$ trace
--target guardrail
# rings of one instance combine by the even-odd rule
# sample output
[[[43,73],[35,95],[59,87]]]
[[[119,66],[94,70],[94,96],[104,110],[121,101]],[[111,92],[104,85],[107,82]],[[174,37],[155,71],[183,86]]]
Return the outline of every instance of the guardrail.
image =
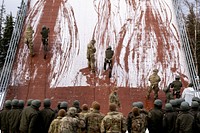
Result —
[[[196,91],[195,95],[198,97],[200,97],[199,91],[200,87],[199,80],[196,69],[192,55],[191,49],[190,46],[189,41],[186,30],[185,23],[183,19],[183,16],[182,11],[180,7],[180,2],[182,1],[178,0],[172,0],[174,8],[177,21],[179,32],[179,34],[181,42],[182,50],[183,50],[185,54],[185,58],[186,60],[189,73],[190,78],[189,76],[190,82],[192,82],[194,84],[194,88]]]
[[[7,88],[9,84],[11,74],[14,61],[17,49],[18,44],[20,39],[23,27],[24,21],[26,16],[28,0],[22,0],[21,2],[21,6],[20,6],[18,11],[17,14],[13,31],[10,42],[6,57],[4,64],[4,65],[0,74],[0,109],[4,108],[3,107],[3,104],[6,96],[7,90]]]

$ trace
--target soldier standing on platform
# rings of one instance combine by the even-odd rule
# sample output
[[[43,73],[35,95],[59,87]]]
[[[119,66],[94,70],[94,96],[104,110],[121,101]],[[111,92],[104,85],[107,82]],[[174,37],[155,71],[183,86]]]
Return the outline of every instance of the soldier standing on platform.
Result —
[[[25,34],[25,38],[24,43],[26,43],[30,51],[30,54],[32,57],[36,55],[35,54],[33,48],[33,35],[34,31],[31,25],[29,24],[27,28],[26,29]]]
[[[94,39],[92,40],[91,40],[89,44],[87,46],[87,55],[88,63],[88,67],[92,69],[91,70],[94,74],[95,70],[95,57],[96,49],[94,45],[96,42]]]
[[[152,76],[151,74],[149,78],[150,83],[150,87],[149,87],[147,95],[147,99],[151,98],[150,97],[150,94],[153,89],[154,93],[154,99],[157,99],[158,97],[158,93],[159,89],[158,85],[161,80],[157,73],[158,73],[158,69],[154,69],[153,72]]]
[[[112,46],[108,46],[108,47],[105,52],[105,57],[104,66],[104,70],[106,70],[107,62],[109,64],[109,68],[112,69],[112,58],[114,54],[114,52],[111,47]]]

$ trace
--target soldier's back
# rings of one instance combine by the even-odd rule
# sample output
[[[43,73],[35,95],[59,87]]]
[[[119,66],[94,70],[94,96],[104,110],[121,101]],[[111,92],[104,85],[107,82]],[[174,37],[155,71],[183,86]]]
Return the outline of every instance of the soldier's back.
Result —
[[[98,112],[94,112],[96,111],[89,113],[86,117],[86,125],[87,133],[100,133],[101,122],[104,117],[104,115]]]

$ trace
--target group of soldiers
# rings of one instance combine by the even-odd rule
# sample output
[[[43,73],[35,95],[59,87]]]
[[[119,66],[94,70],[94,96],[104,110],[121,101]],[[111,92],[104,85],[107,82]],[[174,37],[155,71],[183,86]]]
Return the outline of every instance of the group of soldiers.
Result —
[[[34,57],[35,55],[34,49],[33,46],[34,46],[33,41],[33,35],[34,31],[32,26],[29,24],[28,25],[26,29],[25,33],[24,37],[25,35],[24,43],[27,44],[28,47],[30,52],[31,57]],[[43,49],[44,48],[48,46],[48,43],[49,31],[50,33],[49,29],[50,28],[48,28],[44,25],[43,24],[42,28],[41,32],[40,32],[42,36]],[[44,59],[46,59],[46,55],[44,55]]]
[[[59,102],[56,110],[51,109],[51,99],[44,99],[43,103],[43,107],[41,107],[41,101],[29,99],[25,108],[24,106],[25,104],[23,100],[19,100],[15,99],[11,100],[6,100],[4,105],[4,109],[0,113],[0,128],[2,133],[127,133],[145,133],[147,129],[151,133],[200,133],[200,99],[197,97],[193,97],[191,106],[181,98],[171,100],[163,106],[163,102],[159,99],[154,100],[154,108],[148,111],[144,107],[143,102],[139,101],[131,103],[132,108],[130,112],[126,118],[123,113],[119,112],[120,104],[119,99],[117,93],[118,88],[114,88],[109,97],[109,111],[105,116],[100,110],[100,104],[96,101],[92,102],[91,108],[87,104],[83,104],[80,108],[80,102],[77,100],[73,101],[71,108],[66,101]]]
[[[168,101],[175,98],[173,97],[178,98],[182,97],[181,96],[181,94],[182,82],[180,80],[180,76],[178,75],[176,75],[175,78],[175,80],[162,90],[165,92],[166,96],[166,102],[170,102]],[[153,89],[154,93],[154,99],[158,99],[158,93],[160,89],[159,88],[159,83],[161,80],[160,76],[158,74],[158,69],[154,69],[153,72],[153,74],[149,76],[150,86],[148,87],[147,96],[146,96],[148,100],[150,98],[150,94],[152,91]],[[171,91],[172,89],[172,93]]]
[[[95,71],[95,61],[96,61],[95,57],[96,49],[95,44],[97,42],[93,39],[92,39],[87,46],[87,55],[88,65],[88,69],[89,67],[94,74]],[[109,69],[112,69],[112,60],[114,53],[114,51],[113,51],[111,46],[108,46],[105,52],[104,66],[104,70],[108,69],[107,68],[107,64],[109,65]]]

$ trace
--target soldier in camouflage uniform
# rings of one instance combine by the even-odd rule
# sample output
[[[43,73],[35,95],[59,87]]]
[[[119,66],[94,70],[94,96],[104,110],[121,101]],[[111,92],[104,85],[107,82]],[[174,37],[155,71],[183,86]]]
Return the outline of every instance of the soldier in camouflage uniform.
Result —
[[[51,103],[50,99],[44,99],[44,104],[43,102],[44,107],[40,112],[42,119],[42,125],[44,128],[44,133],[48,133],[48,131],[49,127],[55,116],[55,112],[50,108],[51,104]]]
[[[121,105],[120,103],[119,98],[119,97],[117,93],[118,89],[117,87],[114,87],[112,90],[111,94],[109,96],[109,104],[112,103],[116,104],[119,109]]]
[[[2,133],[9,133],[9,130],[7,116],[8,112],[10,111],[12,106],[11,105],[11,100],[6,100],[4,104],[4,108],[0,113],[0,129]]]
[[[103,119],[101,125],[101,132],[104,133],[125,133],[127,129],[126,122],[126,120],[122,113],[119,112],[115,109],[117,109],[117,105],[113,103],[112,102],[109,106],[110,113],[109,111],[106,116]]]
[[[94,45],[96,42],[95,40],[91,40],[89,44],[87,46],[87,55],[88,63],[88,67],[91,68],[92,72],[95,72],[95,57],[96,49]]]
[[[33,48],[33,35],[34,31],[31,25],[29,24],[25,32],[25,38],[24,43],[26,43],[27,44],[30,51],[30,54],[32,57],[36,55],[35,54]]]
[[[150,83],[150,87],[148,88],[147,99],[151,98],[150,97],[150,94],[153,89],[154,93],[154,99],[157,99],[158,97],[158,93],[159,89],[158,85],[161,80],[157,73],[158,73],[158,69],[154,69],[153,72],[152,76],[151,74],[149,78]]]
[[[54,119],[51,123],[49,128],[48,133],[61,133],[61,125],[60,127],[61,123],[61,119],[65,116],[66,112],[64,109],[60,109],[58,112],[58,117]]]
[[[85,121],[86,123],[86,129],[87,133],[101,133],[100,129],[101,127],[101,122],[104,117],[104,114],[100,113],[100,104],[98,102],[94,101],[92,104],[92,108],[93,108],[92,112],[90,112],[90,113],[86,115]]]
[[[79,118],[85,121],[85,119],[88,113],[90,112],[88,111],[89,109],[87,104],[83,104],[82,107],[82,111],[78,114]],[[86,133],[86,129],[85,128],[81,128],[77,130],[80,130],[77,132],[82,133]]]
[[[75,107],[70,107],[68,111],[66,116],[62,118],[61,123],[61,133],[77,133],[79,128],[83,128],[85,127],[85,123],[84,120],[83,120],[78,117],[77,116],[76,111],[77,111]]]
[[[176,80],[172,82],[171,87],[172,89],[173,87],[173,96],[176,96],[176,98],[180,98],[181,96],[180,91],[182,86],[182,82],[180,80],[180,76],[178,75],[176,75],[175,79]]]

